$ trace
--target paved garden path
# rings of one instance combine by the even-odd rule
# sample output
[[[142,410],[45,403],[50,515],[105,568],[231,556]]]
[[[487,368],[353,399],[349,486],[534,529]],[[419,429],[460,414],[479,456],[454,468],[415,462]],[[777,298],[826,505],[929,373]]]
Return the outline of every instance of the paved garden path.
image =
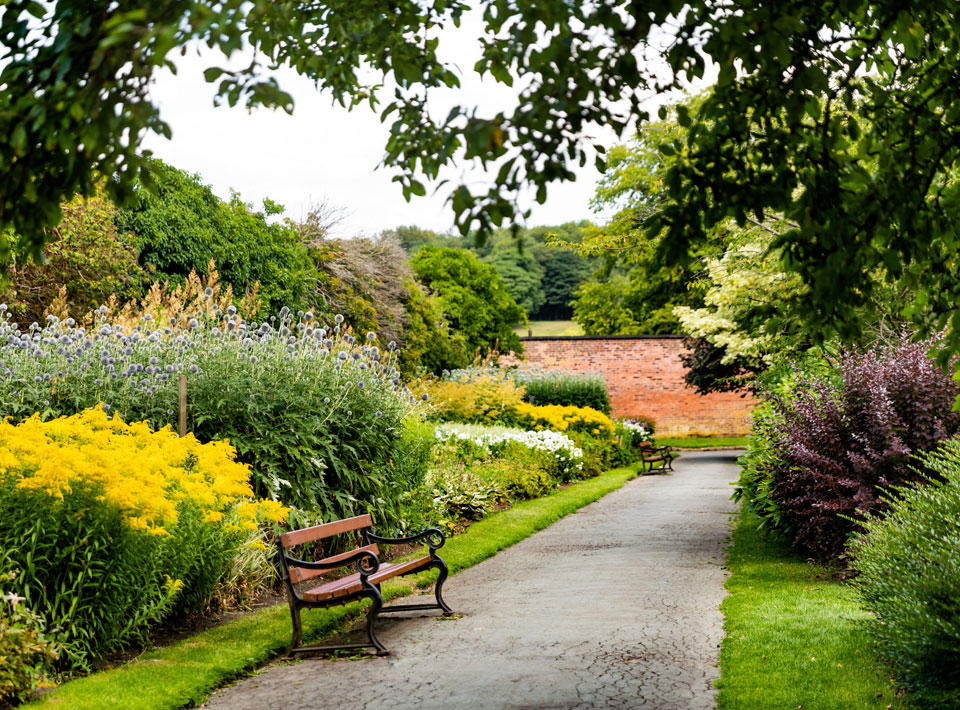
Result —
[[[686,453],[676,462],[674,475],[642,477],[490,559],[449,579],[443,597],[464,617],[447,620],[417,616],[381,618],[378,635],[394,655],[388,657],[333,661],[316,658],[272,666],[262,673],[216,693],[205,707],[234,710],[302,710],[370,708],[449,709],[619,708],[695,710],[715,707],[718,649],[722,636],[722,618],[717,608],[724,595],[723,547],[729,531],[731,481],[737,477],[736,451]]]

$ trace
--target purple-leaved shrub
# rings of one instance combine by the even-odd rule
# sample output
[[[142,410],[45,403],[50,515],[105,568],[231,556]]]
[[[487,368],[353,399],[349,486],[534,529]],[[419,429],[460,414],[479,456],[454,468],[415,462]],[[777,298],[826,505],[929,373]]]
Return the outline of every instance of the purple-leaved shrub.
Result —
[[[868,512],[880,507],[880,490],[920,479],[912,454],[928,451],[960,429],[960,415],[952,410],[959,386],[927,356],[935,340],[912,343],[905,338],[899,344],[867,351],[846,350],[841,353],[835,377],[822,377],[796,371],[793,386],[784,392],[767,395],[768,403],[757,415],[767,456],[747,456],[738,494],[752,509],[767,517],[767,526],[789,536],[795,544],[821,560],[842,556],[849,537]]]

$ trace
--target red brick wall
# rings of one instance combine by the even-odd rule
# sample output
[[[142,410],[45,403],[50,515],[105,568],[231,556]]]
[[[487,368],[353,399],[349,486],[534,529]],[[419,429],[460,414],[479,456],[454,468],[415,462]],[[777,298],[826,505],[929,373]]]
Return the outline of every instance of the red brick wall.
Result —
[[[542,337],[524,338],[525,362],[502,358],[501,363],[583,372],[601,372],[605,377],[612,407],[612,415],[619,418],[642,416],[654,420],[658,435],[742,435],[749,432],[748,416],[754,405],[754,399],[734,393],[718,393],[700,396],[683,382],[684,370],[680,355],[685,352],[682,336],[627,336],[599,337],[585,336],[581,337]]]

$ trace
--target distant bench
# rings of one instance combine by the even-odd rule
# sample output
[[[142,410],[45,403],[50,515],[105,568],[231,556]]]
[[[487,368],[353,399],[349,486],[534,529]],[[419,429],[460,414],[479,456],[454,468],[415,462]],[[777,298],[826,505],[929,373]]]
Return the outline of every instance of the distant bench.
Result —
[[[642,471],[648,463],[651,472],[659,465],[660,470],[666,470],[673,471],[672,464],[672,449],[668,446],[655,446],[650,442],[643,442],[640,447]]]
[[[445,544],[445,536],[442,531],[432,528],[408,537],[387,538],[374,534],[370,514],[283,533],[277,541],[283,581],[285,585],[293,624],[293,636],[288,655],[347,649],[375,648],[377,655],[389,655],[388,651],[376,637],[374,624],[378,614],[399,611],[441,609],[446,616],[453,613],[442,599],[442,586],[448,575],[447,565],[435,552]],[[352,643],[336,646],[313,645],[302,646],[301,608],[326,608],[345,604],[362,598],[370,598],[372,604],[367,614],[366,628],[370,643]],[[394,577],[407,575],[431,568],[440,569],[435,588],[436,604],[409,604],[384,607],[380,584]],[[340,534],[359,530],[362,547],[315,561],[298,559],[287,552],[291,548],[307,543],[312,543]],[[378,544],[398,544],[424,542],[429,548],[430,555],[406,562],[380,563]],[[358,572],[326,583],[299,593],[295,585],[331,570],[354,565]]]

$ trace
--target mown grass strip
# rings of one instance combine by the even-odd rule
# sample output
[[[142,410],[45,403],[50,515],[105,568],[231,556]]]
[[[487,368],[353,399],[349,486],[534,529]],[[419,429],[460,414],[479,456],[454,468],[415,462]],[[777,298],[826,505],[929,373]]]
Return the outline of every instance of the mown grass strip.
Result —
[[[763,539],[758,532],[756,516],[745,512],[735,529],[727,563],[731,576],[726,584],[730,594],[721,605],[725,618],[726,637],[721,650],[718,706],[720,710],[780,708],[806,708],[820,710],[875,710],[910,708],[908,701],[898,697],[889,672],[875,656],[861,623],[866,617],[849,586],[835,579],[828,570],[807,563],[784,544]]]
[[[69,682],[41,699],[23,707],[66,708],[73,710],[99,710],[136,708],[140,710],[173,710],[198,704],[213,690],[228,681],[241,676],[283,652],[289,643],[291,628],[288,608],[281,604],[201,633],[170,646],[145,653],[127,664]],[[575,484],[546,497],[522,503],[474,524],[463,534],[449,540],[441,553],[453,573],[474,565],[616,489],[635,476],[638,470],[636,466],[612,470],[592,479]],[[335,632],[362,612],[361,604],[353,604],[328,610],[308,610],[303,613],[305,642],[310,643]],[[395,582],[382,585],[387,600],[408,595],[432,582],[437,573],[428,572],[411,578],[413,583]]]
[[[749,437],[655,437],[655,444],[659,446],[670,446],[676,448],[702,448],[725,447],[746,447],[749,442]]]

